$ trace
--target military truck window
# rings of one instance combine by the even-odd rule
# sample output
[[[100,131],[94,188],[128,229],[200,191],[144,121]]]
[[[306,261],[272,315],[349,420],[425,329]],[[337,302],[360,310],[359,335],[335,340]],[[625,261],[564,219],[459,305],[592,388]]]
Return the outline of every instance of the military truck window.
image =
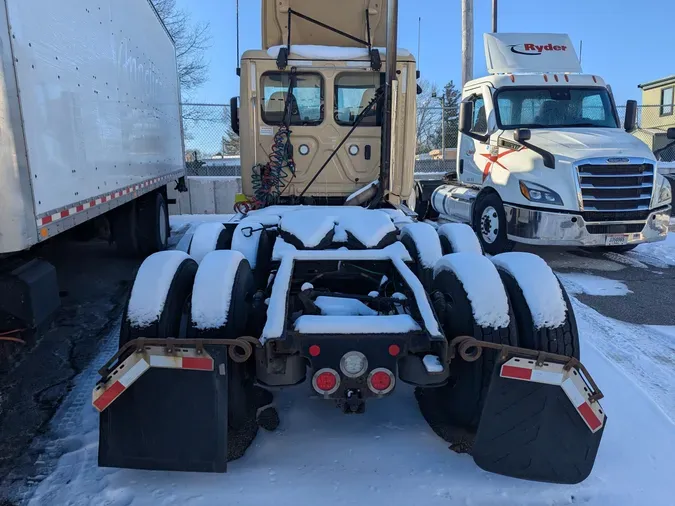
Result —
[[[353,125],[357,117],[368,105],[374,97],[377,89],[383,82],[384,74],[367,72],[359,73],[343,73],[336,76],[334,88],[335,92],[334,117],[337,124],[348,126]],[[382,119],[379,108],[376,103],[359,125],[366,126],[381,126]]]
[[[504,129],[527,128],[574,128],[599,127],[618,128],[613,103],[607,90],[603,88],[560,87],[551,87],[503,88],[496,93],[497,113],[497,118],[499,126]]]
[[[323,79],[320,74],[310,73],[297,73],[297,84],[293,91],[294,104],[292,105],[291,124],[296,126],[309,125],[317,125],[323,122]],[[262,110],[262,118],[265,123],[271,125],[282,125],[283,118],[290,82],[290,74],[283,72],[270,72],[263,74],[261,87],[263,91]]]

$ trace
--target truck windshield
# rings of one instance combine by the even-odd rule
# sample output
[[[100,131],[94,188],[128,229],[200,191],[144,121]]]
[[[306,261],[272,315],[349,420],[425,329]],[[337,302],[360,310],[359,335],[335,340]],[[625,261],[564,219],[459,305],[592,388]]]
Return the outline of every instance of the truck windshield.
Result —
[[[497,120],[500,128],[504,129],[527,128],[533,129],[540,128],[575,128],[594,127],[617,128],[617,123],[609,93],[605,88],[551,87],[528,87],[526,88],[506,88],[496,92],[497,112]]]

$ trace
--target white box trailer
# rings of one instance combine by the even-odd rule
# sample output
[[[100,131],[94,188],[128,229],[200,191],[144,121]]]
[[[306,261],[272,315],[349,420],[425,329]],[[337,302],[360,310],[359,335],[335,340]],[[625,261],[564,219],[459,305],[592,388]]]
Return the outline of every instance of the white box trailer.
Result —
[[[111,223],[115,241],[124,249],[146,254],[162,247],[168,234],[166,185],[185,175],[178,73],[174,43],[149,0],[2,0],[0,12],[0,55],[2,59],[2,77],[0,81],[0,257],[23,251],[77,225],[106,214]],[[6,305],[0,303],[0,314]]]

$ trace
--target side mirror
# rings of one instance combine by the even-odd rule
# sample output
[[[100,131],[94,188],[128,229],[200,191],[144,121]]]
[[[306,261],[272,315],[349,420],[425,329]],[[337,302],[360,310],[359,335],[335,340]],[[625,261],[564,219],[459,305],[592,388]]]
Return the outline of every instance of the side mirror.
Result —
[[[625,117],[624,124],[624,128],[626,132],[630,132],[634,131],[637,127],[637,102],[634,100],[628,100],[626,104]]]
[[[669,128],[667,129],[667,133],[666,135],[669,140],[675,140],[675,128]]]
[[[460,103],[459,114],[459,131],[466,135],[471,135],[471,131],[473,122],[473,113],[474,103],[471,101],[465,100]]]
[[[238,97],[232,97],[230,101],[230,115],[231,127],[234,133],[239,134],[240,127],[239,120],[239,116]]]
[[[530,140],[531,138],[531,129],[520,128],[515,130],[514,135],[514,140],[517,142],[521,143],[521,144]]]
[[[423,92],[423,91],[422,87],[418,84],[417,85],[417,95],[421,95]]]

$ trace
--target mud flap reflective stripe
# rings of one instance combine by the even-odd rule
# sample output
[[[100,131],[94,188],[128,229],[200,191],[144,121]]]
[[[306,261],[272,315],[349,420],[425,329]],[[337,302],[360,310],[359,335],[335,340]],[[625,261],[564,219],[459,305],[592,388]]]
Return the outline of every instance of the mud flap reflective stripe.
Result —
[[[534,360],[512,358],[501,366],[500,376],[506,378],[560,386],[566,394],[572,404],[591,431],[596,433],[604,424],[605,416],[598,402],[588,402],[591,394],[589,389],[579,372],[576,368],[571,368],[566,372],[562,364],[544,362],[538,366]]]
[[[143,351],[133,353],[117,366],[111,373],[105,383],[99,383],[94,389],[92,395],[92,404],[100,412],[109,407],[118,397],[150,368],[161,368],[206,371],[213,371],[214,367],[213,358],[205,352],[198,353],[196,349],[189,349],[183,348],[175,349],[173,354],[167,354],[167,347],[151,346],[146,346]]]
[[[591,473],[606,422],[605,416],[597,402],[590,403],[588,399],[591,392],[579,371],[573,368],[566,372],[561,364],[547,363],[537,367],[535,360],[520,357],[506,361],[498,360],[494,370],[471,453],[477,465],[486,471],[524,479],[556,483],[577,483],[582,481]],[[588,414],[589,409],[593,414],[595,420]]]
[[[151,346],[143,352],[130,355],[113,372],[118,371],[113,380],[109,380],[98,397],[100,411],[98,458],[99,466],[141,469],[199,472],[226,472],[228,455],[229,358],[225,347],[215,347],[197,357],[195,350],[190,352],[177,348],[175,354],[170,356]],[[143,371],[139,374],[127,376],[131,370]],[[122,383],[128,381],[126,388]]]

